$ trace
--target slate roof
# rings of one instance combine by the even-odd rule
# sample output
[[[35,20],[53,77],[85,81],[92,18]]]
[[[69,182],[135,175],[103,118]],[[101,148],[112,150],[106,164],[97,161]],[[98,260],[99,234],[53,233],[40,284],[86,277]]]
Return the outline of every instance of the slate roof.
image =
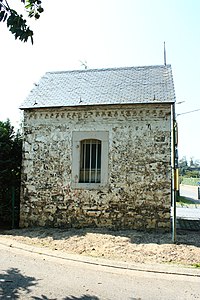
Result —
[[[121,104],[167,102],[171,103],[175,102],[175,95],[171,65],[159,65],[157,66],[131,67],[104,69],[92,69],[71,71],[55,72],[47,72],[40,80],[30,93],[20,108],[23,109],[34,108],[66,106],[98,105],[109,104]]]

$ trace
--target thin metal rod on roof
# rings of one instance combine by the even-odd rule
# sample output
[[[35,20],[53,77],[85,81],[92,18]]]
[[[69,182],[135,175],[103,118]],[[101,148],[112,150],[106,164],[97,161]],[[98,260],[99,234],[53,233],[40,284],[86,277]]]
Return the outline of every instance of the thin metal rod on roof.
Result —
[[[164,64],[166,67],[166,53],[165,40],[164,43]]]
[[[80,60],[81,66],[85,68],[86,69],[88,69],[87,61],[85,60],[84,62]]]

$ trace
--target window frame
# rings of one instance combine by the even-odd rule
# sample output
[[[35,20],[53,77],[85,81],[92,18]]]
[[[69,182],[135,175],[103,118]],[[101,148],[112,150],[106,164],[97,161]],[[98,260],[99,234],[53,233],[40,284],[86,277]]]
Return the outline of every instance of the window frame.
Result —
[[[102,187],[107,186],[106,185],[108,181],[108,156],[109,136],[109,132],[107,131],[73,131],[72,134],[72,179],[71,184],[72,188],[81,189],[98,189]],[[85,183],[79,182],[80,170],[80,162],[81,164],[80,157],[81,141],[86,140],[88,139],[92,139],[101,141],[101,181],[98,183]]]

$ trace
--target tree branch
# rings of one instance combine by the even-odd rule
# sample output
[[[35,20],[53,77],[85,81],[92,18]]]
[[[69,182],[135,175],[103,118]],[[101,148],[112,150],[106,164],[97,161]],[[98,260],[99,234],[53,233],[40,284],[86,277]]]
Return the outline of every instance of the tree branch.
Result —
[[[33,32],[26,23],[26,19],[20,14],[19,14],[14,10],[10,7],[7,0],[0,0],[0,22],[3,22],[7,21],[7,26],[9,30],[15,37],[16,40],[17,38],[22,41],[25,42],[30,38],[33,45]],[[29,17],[30,18],[34,17],[36,20],[40,18],[40,14],[45,10],[41,7],[42,1],[38,0],[21,0],[21,1],[24,5]]]

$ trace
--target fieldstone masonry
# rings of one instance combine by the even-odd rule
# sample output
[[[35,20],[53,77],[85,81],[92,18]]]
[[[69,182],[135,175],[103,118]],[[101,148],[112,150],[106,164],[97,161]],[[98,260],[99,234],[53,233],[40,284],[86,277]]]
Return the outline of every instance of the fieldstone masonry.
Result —
[[[37,226],[68,227],[105,227],[113,229],[170,229],[171,179],[171,147],[170,143],[171,129],[171,104],[156,104],[94,106],[70,108],[62,108],[28,109],[24,111],[24,150],[20,219],[20,227]],[[72,188],[72,131],[109,131],[109,149],[108,182],[106,186],[96,190]]]

